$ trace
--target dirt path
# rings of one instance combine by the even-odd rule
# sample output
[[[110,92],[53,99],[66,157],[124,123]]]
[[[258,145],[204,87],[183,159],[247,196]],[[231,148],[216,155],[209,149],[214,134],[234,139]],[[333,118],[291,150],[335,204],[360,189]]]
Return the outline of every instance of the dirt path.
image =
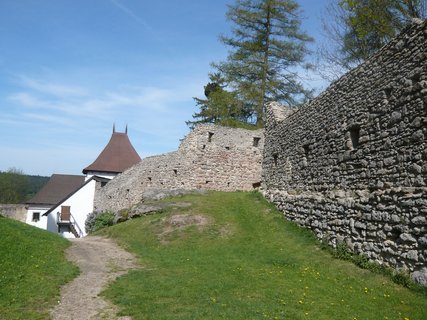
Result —
[[[132,255],[121,248],[110,239],[99,237],[88,236],[84,238],[72,240],[72,245],[67,251],[67,259],[77,264],[80,268],[81,274],[71,282],[61,289],[61,300],[57,306],[52,310],[51,315],[53,320],[88,320],[101,319],[114,320],[119,319],[124,320],[131,319],[128,317],[116,317],[117,307],[97,296],[108,283],[129,270],[136,267],[136,260]]]

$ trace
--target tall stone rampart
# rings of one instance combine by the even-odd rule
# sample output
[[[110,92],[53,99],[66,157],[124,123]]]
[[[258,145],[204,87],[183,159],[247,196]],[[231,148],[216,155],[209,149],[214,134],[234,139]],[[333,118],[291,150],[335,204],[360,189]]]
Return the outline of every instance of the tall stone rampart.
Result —
[[[340,242],[344,243],[355,252],[366,256],[377,263],[408,270],[419,281],[427,284],[427,153],[426,145],[427,127],[427,34],[426,23],[417,22],[407,28],[404,32],[367,61],[338,80],[317,98],[295,111],[289,110],[274,103],[267,106],[263,166],[263,187],[266,197],[276,204],[286,217],[312,229],[318,237],[334,245]]]
[[[177,151],[156,156],[148,157],[116,177],[101,189],[97,190],[94,207],[98,210],[117,210],[130,207],[142,201],[144,191],[152,189],[159,190],[188,190],[201,189],[227,191],[243,190],[247,191],[260,187],[262,155],[264,144],[264,130],[251,130],[228,128],[205,123],[196,127],[181,143]]]

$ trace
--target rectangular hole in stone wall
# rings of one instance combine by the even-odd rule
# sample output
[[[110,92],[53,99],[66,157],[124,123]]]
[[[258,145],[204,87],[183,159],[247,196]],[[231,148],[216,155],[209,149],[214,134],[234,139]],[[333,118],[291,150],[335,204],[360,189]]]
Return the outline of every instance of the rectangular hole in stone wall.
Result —
[[[277,166],[278,164],[278,155],[277,154],[273,154],[273,158],[274,166]]]
[[[352,148],[354,149],[358,148],[359,144],[360,134],[360,127],[358,126],[354,126],[349,129],[351,141]]]
[[[253,140],[253,147],[258,147],[259,145],[259,141],[260,143],[261,138],[257,137],[254,137]]]
[[[305,157],[308,157],[310,151],[309,144],[305,144],[304,146],[303,144],[304,153]]]
[[[208,134],[208,142],[212,142],[212,138],[214,134],[215,133],[210,132]]]
[[[256,182],[252,184],[253,189],[259,189],[261,185],[261,182]]]
[[[173,171],[175,176],[177,176],[178,171],[176,170],[178,169],[174,169]]]

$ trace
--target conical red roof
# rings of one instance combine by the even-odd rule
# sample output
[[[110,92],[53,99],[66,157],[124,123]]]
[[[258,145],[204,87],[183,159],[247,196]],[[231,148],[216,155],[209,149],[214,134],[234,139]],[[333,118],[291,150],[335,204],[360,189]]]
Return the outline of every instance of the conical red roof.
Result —
[[[92,171],[99,172],[120,173],[141,161],[140,157],[132,145],[128,137],[127,132],[123,133],[116,132],[114,129],[112,135],[107,145],[94,162],[84,169],[83,172],[85,174]]]

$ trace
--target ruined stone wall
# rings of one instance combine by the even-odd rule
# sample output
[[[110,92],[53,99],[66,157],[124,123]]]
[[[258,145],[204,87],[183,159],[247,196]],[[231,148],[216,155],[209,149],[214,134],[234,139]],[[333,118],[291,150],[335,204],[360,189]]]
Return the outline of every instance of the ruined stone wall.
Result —
[[[226,191],[249,190],[259,187],[261,180],[261,173],[262,153],[264,145],[263,130],[251,130],[227,128],[209,124],[197,126],[182,142],[177,151],[143,159],[140,163],[132,167],[109,182],[102,189],[98,190],[95,201],[95,209],[100,210],[110,209],[117,210],[130,207],[143,199],[143,192],[149,189],[166,190],[181,189],[185,190],[202,189]]]
[[[24,222],[26,221],[26,217],[27,211],[26,206],[23,204],[0,204],[0,215],[3,216],[11,218],[19,221]]]
[[[263,167],[263,186],[266,197],[275,203],[286,217],[312,229],[318,237],[334,245],[340,242],[346,243],[354,252],[365,255],[378,263],[409,270],[419,281],[427,283],[427,152],[426,146],[427,128],[427,29],[425,23],[415,23],[365,63],[343,76],[317,98],[295,111],[288,110],[273,103],[267,107]]]

